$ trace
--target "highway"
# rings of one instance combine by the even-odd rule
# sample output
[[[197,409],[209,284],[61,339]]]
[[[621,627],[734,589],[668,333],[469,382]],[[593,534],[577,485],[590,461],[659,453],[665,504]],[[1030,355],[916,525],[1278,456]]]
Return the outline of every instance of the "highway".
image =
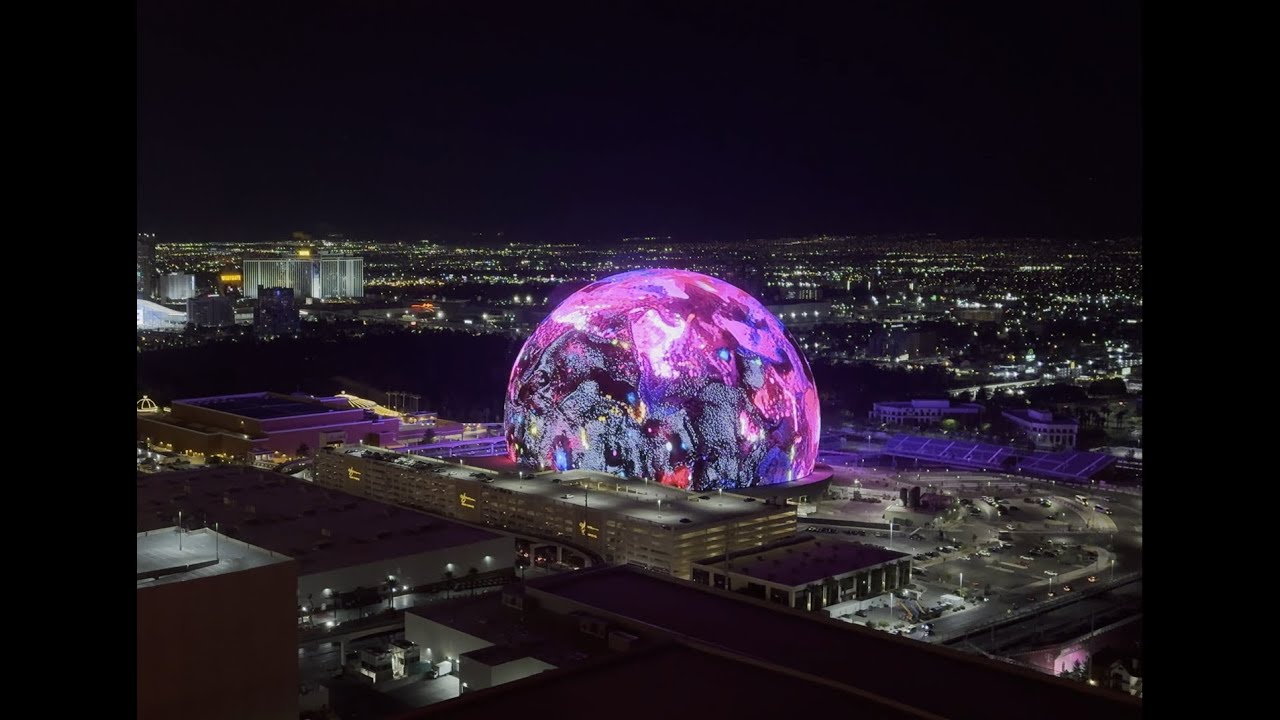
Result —
[[[991,391],[998,389],[1011,389],[1015,388],[1033,386],[1041,384],[1042,380],[1037,379],[1033,380],[1004,382],[1002,383],[991,383],[953,389],[946,391],[952,398],[967,393],[974,393],[975,395],[984,387]]]

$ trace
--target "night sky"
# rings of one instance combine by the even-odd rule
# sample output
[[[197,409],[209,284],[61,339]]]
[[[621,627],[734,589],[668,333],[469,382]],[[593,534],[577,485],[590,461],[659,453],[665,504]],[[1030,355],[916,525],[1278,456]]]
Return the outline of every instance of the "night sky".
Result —
[[[930,232],[961,234],[1107,237],[1141,232],[1141,37],[1136,2],[882,2],[841,10],[833,3],[712,2],[571,4],[554,2],[205,3],[141,0],[138,5],[138,229],[172,240],[268,240],[331,227],[367,239],[461,241],[477,233],[527,241],[592,240],[667,234],[682,240],[731,240],[817,233]]]

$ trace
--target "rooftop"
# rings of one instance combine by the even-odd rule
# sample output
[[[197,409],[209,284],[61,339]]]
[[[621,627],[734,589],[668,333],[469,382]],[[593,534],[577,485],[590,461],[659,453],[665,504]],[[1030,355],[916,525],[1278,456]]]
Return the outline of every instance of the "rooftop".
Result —
[[[959,467],[978,467],[992,470],[1005,471],[1015,468],[1029,474],[1067,480],[1085,481],[1117,461],[1114,456],[1096,452],[1069,450],[1052,452],[1023,450],[1005,446],[946,438],[935,438],[903,434],[891,437],[885,444],[884,452],[890,455],[936,461]]]
[[[407,713],[404,718],[515,718],[529,715],[532,708],[555,708],[554,716],[561,720],[599,720],[602,716],[620,720],[672,717],[699,718],[728,718],[795,717],[838,708],[841,713],[883,720],[916,720],[935,717],[853,689],[833,686],[819,679],[701,647],[672,643],[616,655],[576,668],[550,671]],[[695,681],[696,691],[686,684]]]
[[[241,571],[278,563],[290,562],[291,558],[227,537],[206,529],[183,533],[180,540],[176,526],[169,526],[152,531],[137,533],[137,588],[141,589]]]
[[[1078,426],[1078,421],[1072,417],[1061,415],[1055,415],[1051,412],[1031,409],[1012,409],[1002,411],[1005,416],[1027,423],[1048,424],[1074,427]]]
[[[498,534],[323,487],[285,475],[241,466],[228,466],[212,469],[153,474],[137,473],[137,531],[142,532],[174,525],[181,509],[186,527],[215,527],[215,523],[240,544],[246,542],[297,559],[301,576],[349,566],[496,539]]]
[[[406,612],[437,622],[454,630],[493,644],[465,654],[492,666],[524,657],[533,657],[559,668],[579,664],[585,659],[603,652],[597,639],[579,632],[577,619],[543,613],[522,613],[502,604],[502,593],[494,592],[475,597],[460,597],[444,602],[409,608]]]
[[[792,587],[798,587],[830,577],[856,571],[909,557],[908,555],[873,545],[822,540],[808,534],[787,539],[768,547],[732,553],[732,563],[727,563],[724,555],[697,561],[696,565],[724,567],[728,564],[733,572]]]
[[[346,446],[327,451],[420,470],[480,484],[487,484],[514,492],[540,496],[550,500],[604,510],[666,526],[692,525],[785,512],[789,508],[730,493],[713,492],[697,494],[658,484],[633,481],[606,474],[580,470],[561,472],[545,472],[521,477],[460,463],[471,459],[441,460],[416,456],[365,446]]]
[[[597,614],[612,615],[739,654],[881,696],[945,717],[1022,720],[1033,707],[1038,718],[1138,719],[1142,703],[1012,665],[764,603],[743,596],[622,566],[586,570],[529,581],[527,591],[530,597],[542,593],[575,602]],[[756,700],[774,693],[751,693]]]
[[[961,409],[971,412],[980,412],[985,408],[981,405],[976,403],[958,403],[947,400],[918,400],[876,402],[873,407],[880,408],[900,408],[943,409]]]
[[[173,404],[185,404],[222,412],[237,416],[261,420],[312,415],[332,412],[336,410],[310,398],[296,398],[266,392],[176,400]]]

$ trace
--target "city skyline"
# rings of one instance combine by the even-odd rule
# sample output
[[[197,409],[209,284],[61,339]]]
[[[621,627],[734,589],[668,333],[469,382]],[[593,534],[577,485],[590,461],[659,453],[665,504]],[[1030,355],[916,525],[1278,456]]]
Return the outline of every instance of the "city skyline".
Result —
[[[880,232],[1095,237],[1141,234],[1140,48],[1136,9],[1116,6],[937,8],[926,15],[905,7],[849,9],[804,17],[767,5],[727,18],[706,10],[625,5],[610,12],[507,8],[499,15],[455,8],[416,9],[368,19],[323,7],[302,13],[161,7],[145,3],[138,10],[138,229],[165,239],[250,241],[282,237],[301,227],[390,241],[430,238],[452,243],[482,235],[526,242],[583,241],[636,236],[739,242],[746,238]]]
[[[142,720],[391,720],[395,718],[712,718],[857,713],[878,718],[1131,720],[1143,712],[1145,653],[1143,91],[1140,3],[747,2],[231,3],[141,1],[138,7],[135,358],[137,716]]]

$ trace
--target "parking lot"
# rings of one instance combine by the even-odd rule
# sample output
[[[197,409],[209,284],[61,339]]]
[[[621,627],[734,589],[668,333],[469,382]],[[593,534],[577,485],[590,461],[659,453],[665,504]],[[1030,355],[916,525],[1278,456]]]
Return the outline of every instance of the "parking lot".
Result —
[[[798,520],[799,529],[845,541],[877,544],[914,556],[913,584],[921,591],[920,605],[935,608],[943,596],[965,596],[932,624],[940,635],[984,622],[999,615],[1021,613],[1085,588],[1109,581],[1119,563],[1125,571],[1141,565],[1133,549],[1140,548],[1141,498],[1121,497],[1046,484],[993,481],[990,485],[959,474],[927,473],[884,473],[881,469],[881,482],[857,485],[857,498],[819,501],[816,512]],[[903,508],[896,490],[928,481],[931,490],[949,498],[954,511],[927,516]],[[900,611],[884,606],[849,620],[905,631],[909,629]],[[912,517],[916,525],[888,529],[835,527],[831,521],[885,522],[900,515]],[[911,636],[923,639],[926,632],[916,627]]]

